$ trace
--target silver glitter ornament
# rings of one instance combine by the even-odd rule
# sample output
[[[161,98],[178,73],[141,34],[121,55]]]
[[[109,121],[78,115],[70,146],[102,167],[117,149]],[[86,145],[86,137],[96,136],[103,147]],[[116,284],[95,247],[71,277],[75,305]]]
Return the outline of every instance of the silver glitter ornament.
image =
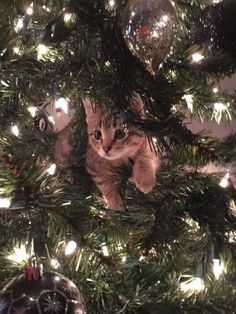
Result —
[[[170,52],[177,30],[177,22],[175,9],[170,0],[129,0],[125,8],[123,16],[123,35],[127,45],[132,53],[142,62],[147,70],[153,74],[157,74],[158,71],[161,64]]]
[[[2,291],[0,291],[0,313],[3,314],[44,314],[48,313],[59,314],[87,314],[82,296],[80,292],[74,284],[67,278],[57,273],[47,272],[42,275],[43,276],[36,279],[31,278],[31,280],[27,279],[25,275],[21,275],[13,280],[4,287]]]

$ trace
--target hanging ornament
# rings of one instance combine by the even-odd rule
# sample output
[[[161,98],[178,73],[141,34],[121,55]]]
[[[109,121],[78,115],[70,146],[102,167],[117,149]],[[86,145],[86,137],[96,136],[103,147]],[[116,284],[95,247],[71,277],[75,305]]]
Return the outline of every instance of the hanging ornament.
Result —
[[[177,27],[175,9],[170,0],[129,0],[124,10],[123,23],[123,35],[127,45],[131,51],[144,65],[147,70],[153,74],[157,74],[159,68],[161,64],[170,52],[176,32]]]
[[[80,292],[74,284],[74,283],[67,278],[57,273],[51,272],[47,272],[41,275],[40,271],[30,264],[26,266],[25,274],[14,279],[4,287],[0,294],[0,313],[3,314],[13,313],[30,314],[42,314],[46,313],[65,314],[86,314],[86,310],[84,304],[83,299]]]
[[[236,57],[236,38],[235,34],[236,24],[236,0],[225,0],[221,2],[207,7],[201,12],[201,13],[193,24],[190,30],[190,44],[194,45],[195,44],[199,45],[203,50],[203,54],[213,56],[220,52],[227,53],[235,59]]]

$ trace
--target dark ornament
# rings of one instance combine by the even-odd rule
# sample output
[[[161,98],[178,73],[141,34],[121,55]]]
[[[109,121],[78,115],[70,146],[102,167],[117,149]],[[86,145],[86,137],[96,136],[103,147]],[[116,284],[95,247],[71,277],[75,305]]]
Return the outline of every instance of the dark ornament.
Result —
[[[28,280],[25,275],[21,275],[6,285],[0,293],[0,314],[6,314],[10,313],[13,314],[53,314],[86,314],[86,310],[84,304],[83,299],[80,292],[73,282],[67,278],[57,273],[49,272],[45,272],[42,276],[37,279]]]
[[[202,11],[202,12],[197,19],[193,24],[190,30],[190,44],[192,45],[196,44],[200,46],[203,51],[202,53],[210,56],[214,56],[219,53],[227,53],[236,60],[236,38],[235,34],[236,24],[236,0],[225,0],[221,2],[207,7]]]
[[[130,50],[144,65],[147,70],[153,74],[157,74],[158,71],[161,64],[170,52],[176,34],[177,26],[175,9],[170,0],[129,0],[125,8],[123,16],[123,35],[127,45]]]

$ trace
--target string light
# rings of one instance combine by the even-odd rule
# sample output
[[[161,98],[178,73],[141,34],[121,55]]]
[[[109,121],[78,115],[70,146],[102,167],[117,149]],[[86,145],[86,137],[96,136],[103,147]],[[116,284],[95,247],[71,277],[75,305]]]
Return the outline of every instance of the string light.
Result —
[[[22,17],[18,18],[18,19],[15,25],[15,31],[17,32],[21,30],[24,26],[24,21],[23,17]]]
[[[54,175],[56,170],[56,164],[55,163],[51,165],[47,170],[48,174],[50,175]]]
[[[220,259],[215,258],[214,260],[213,258],[213,263],[212,270],[216,280],[218,280],[223,273],[223,269],[220,262]]]
[[[65,249],[65,254],[66,256],[70,255],[75,252],[75,251],[77,247],[77,243],[74,241],[72,240],[68,242]]]
[[[68,100],[66,98],[62,97],[61,97],[55,101],[55,108],[58,109],[62,109],[67,115],[68,111]]]
[[[180,286],[181,291],[185,293],[198,293],[204,290],[205,286],[202,278],[198,277],[195,277],[181,283]]]
[[[20,53],[20,48],[18,47],[13,47],[13,51],[14,53],[19,55]]]
[[[102,243],[102,245],[101,250],[103,255],[105,256],[109,256],[109,253],[108,248],[105,243]]]
[[[59,269],[61,265],[60,264],[58,260],[54,258],[53,257],[50,261],[50,263],[51,267],[55,269]]]
[[[64,16],[64,22],[67,23],[71,20],[72,16],[72,14],[70,13],[65,13]]]
[[[112,7],[116,6],[115,5],[115,0],[109,0],[109,5]]]
[[[0,81],[3,86],[8,87],[9,87],[9,84],[2,80]]]
[[[229,119],[229,120],[233,120],[232,119],[231,115],[228,109],[230,105],[229,103],[225,104],[221,102],[217,102],[215,103],[214,104],[214,109],[211,119],[215,118],[216,122],[219,124],[222,118],[223,113],[227,114],[227,115]]]
[[[26,9],[26,14],[31,15],[33,14],[33,1],[30,6]]]
[[[193,96],[189,94],[185,94],[182,98],[183,99],[186,101],[188,109],[189,109],[192,114],[193,112]]]
[[[229,185],[229,181],[230,175],[228,171],[223,178],[221,180],[219,184],[222,188],[227,188]]]
[[[197,264],[196,273],[195,277],[192,277],[186,281],[182,282],[180,285],[180,290],[185,293],[187,293],[190,295],[194,293],[198,293],[202,291],[205,287],[203,279],[203,267],[202,263]]]
[[[11,201],[7,198],[0,198],[0,208],[4,208],[8,209],[11,205]]]
[[[21,244],[21,245],[14,248],[12,254],[11,253],[8,257],[8,259],[20,264],[27,261],[30,257],[31,256],[27,253],[26,246],[25,244]]]
[[[38,110],[38,109],[39,108],[35,107],[31,106],[33,107],[28,107],[27,109],[30,113],[32,117],[35,117]]]
[[[37,47],[37,59],[39,60],[43,59],[44,56],[48,53],[49,49],[48,47],[43,44],[39,44]]]
[[[17,125],[15,125],[11,127],[11,130],[12,134],[18,137],[20,133],[19,129]]]
[[[204,57],[201,53],[197,52],[195,53],[193,53],[191,57],[192,57],[192,61],[195,63],[199,63],[200,61],[204,59]]]
[[[214,87],[213,90],[214,93],[218,93],[219,89],[216,87]]]

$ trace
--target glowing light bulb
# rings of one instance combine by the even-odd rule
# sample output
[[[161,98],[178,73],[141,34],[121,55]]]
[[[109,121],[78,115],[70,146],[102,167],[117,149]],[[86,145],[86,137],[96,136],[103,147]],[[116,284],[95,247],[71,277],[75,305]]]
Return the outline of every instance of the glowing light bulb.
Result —
[[[17,125],[15,125],[11,127],[11,130],[12,134],[18,137],[20,133],[19,129]]]
[[[22,263],[28,260],[30,256],[29,255],[26,250],[26,248],[25,244],[21,244],[19,247],[15,247],[13,250],[12,255],[11,253],[8,257],[8,259],[20,264],[21,263]]]
[[[188,109],[192,112],[191,113],[193,112],[193,96],[189,94],[185,94],[182,98],[183,99],[186,101]]]
[[[47,170],[48,174],[50,175],[54,175],[56,170],[56,164],[52,164]]]
[[[26,9],[26,14],[31,15],[33,14],[33,1],[30,6]]]
[[[109,256],[109,253],[108,248],[104,242],[102,245],[102,246],[101,250],[104,256]]]
[[[11,205],[11,203],[9,199],[5,198],[0,198],[0,208],[9,208]]]
[[[192,55],[192,61],[195,63],[199,63],[203,58],[204,60],[204,57],[201,53],[197,52],[193,54]]]
[[[223,269],[220,263],[220,260],[218,259],[213,259],[213,265],[212,270],[214,275],[216,279],[217,281],[223,273]]]
[[[219,89],[216,87],[214,87],[213,90],[214,93],[218,93]]]
[[[18,47],[13,47],[13,51],[14,53],[19,55],[20,53],[20,48]]]
[[[109,5],[112,7],[114,7],[115,4],[115,0],[109,0]]]
[[[226,110],[226,105],[224,103],[220,102],[216,102],[214,105],[214,109],[217,111],[222,111]]]
[[[71,20],[72,16],[72,14],[70,13],[65,13],[64,16],[64,22],[67,23]]]
[[[225,188],[229,186],[229,181],[230,175],[228,171],[223,178],[221,180],[219,184],[222,188]]]
[[[58,260],[54,258],[53,257],[50,261],[51,267],[55,269],[59,269],[60,265],[61,266]]]
[[[77,248],[77,244],[76,242],[72,240],[73,241],[69,241],[66,246],[65,251],[65,255],[68,255],[66,256],[70,255],[75,252],[76,248]]]
[[[22,17],[18,18],[18,19],[15,25],[15,31],[17,32],[21,30],[24,26],[24,21],[23,17]]]
[[[185,293],[198,293],[205,289],[205,286],[203,281],[204,280],[199,277],[194,277],[196,278],[191,278],[191,279],[181,283],[180,286],[181,291]]]
[[[58,109],[62,109],[67,115],[68,111],[68,100],[66,98],[62,97],[61,97],[55,101],[55,108]]]
[[[43,44],[39,44],[37,47],[37,59],[39,60],[43,59],[44,56],[48,53],[49,49],[48,47]]]
[[[28,107],[27,109],[30,113],[32,117],[35,117],[38,110],[38,109],[39,108],[35,107],[31,106],[33,107]]]

